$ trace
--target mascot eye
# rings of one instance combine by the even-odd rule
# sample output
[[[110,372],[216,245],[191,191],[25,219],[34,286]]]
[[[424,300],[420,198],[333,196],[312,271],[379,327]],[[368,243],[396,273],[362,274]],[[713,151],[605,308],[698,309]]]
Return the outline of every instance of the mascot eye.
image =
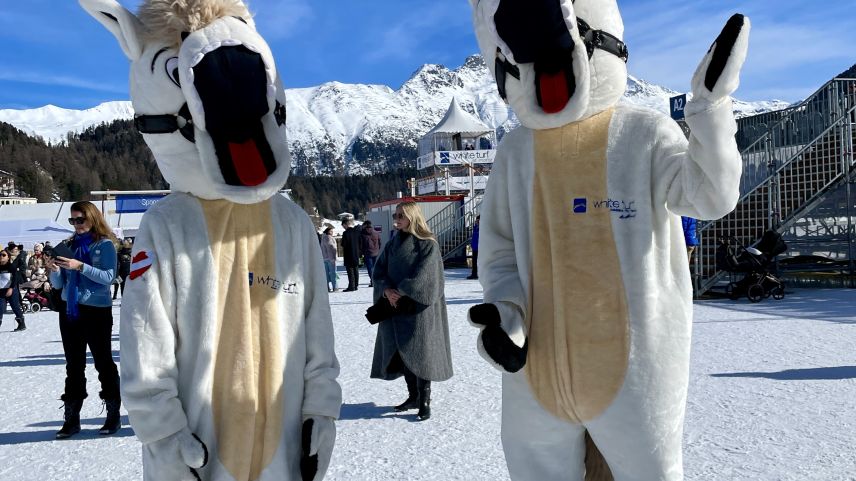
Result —
[[[178,61],[178,57],[173,57],[166,60],[165,66],[166,74],[175,85],[180,87],[180,81],[178,67],[179,63]]]

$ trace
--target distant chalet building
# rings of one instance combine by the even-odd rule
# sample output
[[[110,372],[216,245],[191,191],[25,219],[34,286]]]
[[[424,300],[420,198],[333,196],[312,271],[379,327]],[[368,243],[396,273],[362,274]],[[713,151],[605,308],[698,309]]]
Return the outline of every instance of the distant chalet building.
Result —
[[[37,204],[37,199],[29,197],[22,197],[16,186],[15,178],[14,174],[0,170],[0,205],[12,205],[33,204]]]

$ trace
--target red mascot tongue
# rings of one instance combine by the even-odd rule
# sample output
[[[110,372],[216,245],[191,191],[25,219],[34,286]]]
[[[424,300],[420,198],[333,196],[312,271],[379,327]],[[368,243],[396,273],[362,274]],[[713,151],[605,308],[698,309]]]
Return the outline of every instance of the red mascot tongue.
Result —
[[[246,186],[256,186],[261,184],[266,181],[268,176],[262,158],[261,154],[254,140],[250,139],[242,143],[230,143],[228,144],[234,168],[241,183]]]
[[[539,76],[540,102],[542,108],[545,113],[552,114],[560,112],[567,104],[570,99],[570,95],[568,91],[568,84],[565,71],[559,71],[558,73],[552,74],[541,73]]]

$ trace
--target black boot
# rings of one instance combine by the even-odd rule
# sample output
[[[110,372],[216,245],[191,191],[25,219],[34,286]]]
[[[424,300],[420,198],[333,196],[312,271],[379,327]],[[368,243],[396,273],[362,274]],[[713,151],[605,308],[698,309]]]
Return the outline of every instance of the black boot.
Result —
[[[16,318],[17,324],[16,330],[15,328],[13,332],[17,332],[26,330],[26,325],[23,316],[19,318]]]
[[[394,407],[395,412],[401,412],[418,408],[419,406],[419,393],[417,387],[417,379],[414,374],[408,372],[405,376],[405,380],[407,384],[408,392],[408,398],[401,404]]]
[[[419,379],[418,381],[419,399],[419,410],[416,417],[421,421],[428,420],[431,416],[430,402],[431,390],[431,381]]]
[[[104,400],[107,412],[105,423],[99,431],[99,435],[111,435],[117,432],[121,428],[120,411],[121,400],[118,398]]]
[[[64,400],[64,419],[65,421],[61,429],[55,435],[56,439],[65,439],[70,437],[75,434],[80,432],[80,411],[82,406],[83,400]]]

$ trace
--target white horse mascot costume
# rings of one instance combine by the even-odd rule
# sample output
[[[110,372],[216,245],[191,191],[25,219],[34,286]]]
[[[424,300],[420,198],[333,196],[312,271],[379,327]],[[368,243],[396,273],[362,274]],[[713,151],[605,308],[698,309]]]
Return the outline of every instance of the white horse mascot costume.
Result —
[[[512,480],[579,480],[596,477],[645,481],[683,479],[682,432],[688,382],[692,309],[691,281],[679,214],[704,219],[719,218],[733,209],[738,199],[741,160],[734,138],[736,130],[731,100],[748,47],[749,20],[741,15],[732,17],[701,63],[692,80],[693,97],[686,107],[686,121],[692,132],[688,142],[676,122],[655,111],[620,103],[627,80],[623,24],[615,0],[471,0],[479,45],[497,81],[499,91],[518,115],[523,126],[508,134],[499,148],[482,209],[479,268],[485,303],[471,308],[470,321],[481,329],[477,346],[484,357],[503,371],[502,443]],[[600,458],[608,466],[587,463]]]
[[[341,399],[325,276],[315,229],[303,210],[277,193],[286,183],[291,160],[286,141],[285,95],[269,47],[256,31],[251,15],[241,0],[146,0],[136,17],[114,0],[79,0],[83,7],[113,34],[131,62],[130,83],[137,124],[173,192],[145,214],[136,239],[131,272],[121,312],[122,395],[134,430],[143,444],[143,479],[154,481],[194,480],[241,481],[322,480],[330,461]]]

